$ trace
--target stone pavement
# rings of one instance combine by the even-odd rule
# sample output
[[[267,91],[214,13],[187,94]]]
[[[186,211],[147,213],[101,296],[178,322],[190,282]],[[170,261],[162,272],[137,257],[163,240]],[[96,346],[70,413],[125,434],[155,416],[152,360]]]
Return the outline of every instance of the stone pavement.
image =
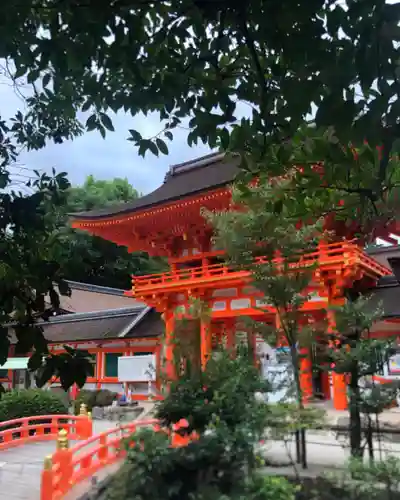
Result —
[[[20,446],[6,450],[0,451],[0,500],[39,500],[40,496],[40,489],[41,473],[45,457],[54,453],[56,446],[55,441],[48,441],[29,444]],[[112,422],[104,420],[93,420],[93,434],[97,434],[109,429],[119,426],[119,422]],[[138,419],[151,418],[151,412],[154,405],[151,403],[140,405],[144,407],[144,412],[140,415]],[[90,482],[86,482],[81,485],[77,494],[68,498],[77,498],[90,488]],[[71,441],[70,446],[74,445],[77,441]],[[108,473],[112,473],[111,468]]]

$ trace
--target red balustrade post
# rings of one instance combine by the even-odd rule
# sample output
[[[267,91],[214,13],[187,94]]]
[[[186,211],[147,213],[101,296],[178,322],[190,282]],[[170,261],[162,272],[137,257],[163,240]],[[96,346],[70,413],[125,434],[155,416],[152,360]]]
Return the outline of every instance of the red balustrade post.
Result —
[[[29,419],[24,419],[20,428],[19,427],[20,433],[20,439],[27,440],[25,439],[29,438]]]
[[[107,436],[108,435],[101,435],[99,439],[100,449],[99,447],[98,456],[99,460],[104,463],[107,462],[108,455]]]
[[[59,470],[57,471],[59,476],[58,488],[59,492],[64,494],[68,491],[70,487],[70,483],[73,471],[72,458],[72,454],[69,448],[68,432],[64,429],[59,432],[57,442],[57,451],[54,453],[53,458],[54,463],[59,465]]]
[[[80,414],[78,419],[76,422],[76,434],[79,439],[87,439],[92,436],[92,431],[93,426],[91,416],[87,410],[85,403],[80,406]]]
[[[45,458],[43,470],[41,474],[41,485],[40,500],[52,500],[53,496],[53,477],[52,462],[52,458],[53,457],[49,456]]]
[[[53,417],[51,420],[51,427],[50,432],[51,434],[56,436],[58,432],[58,419],[57,417]]]

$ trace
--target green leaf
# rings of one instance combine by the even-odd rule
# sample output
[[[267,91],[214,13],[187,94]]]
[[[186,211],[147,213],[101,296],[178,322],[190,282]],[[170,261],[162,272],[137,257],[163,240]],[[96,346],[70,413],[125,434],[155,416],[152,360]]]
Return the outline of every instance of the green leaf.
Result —
[[[149,141],[148,148],[155,156],[158,156],[159,152],[158,148],[155,142],[151,141]]]
[[[88,131],[91,131],[97,128],[98,126],[98,118],[96,114],[92,114],[87,120],[86,123],[86,127]]]
[[[43,78],[42,81],[43,88],[44,87],[46,87],[49,83],[51,78],[51,74],[50,73],[46,73]]]
[[[107,114],[101,112],[100,114],[101,120],[105,128],[110,131],[114,131],[115,130],[111,119],[110,118]]]
[[[52,360],[47,359],[44,365],[37,369],[35,376],[35,380],[36,384],[39,388],[43,387],[55,374],[55,366],[53,362],[50,361]]]
[[[166,155],[168,155],[168,148],[165,142],[159,138],[156,138],[156,144],[160,152]]]
[[[129,140],[133,141],[138,142],[142,141],[142,135],[137,131],[133,129],[130,129],[129,132],[131,136],[129,139]]]
[[[38,352],[34,352],[34,353],[30,358],[28,364],[28,369],[31,371],[35,371],[39,369],[42,365],[43,361],[43,357],[42,353]]]
[[[167,131],[164,132],[165,137],[166,137],[170,140],[172,141],[173,140],[173,136],[172,132],[171,132],[167,130]]]
[[[97,127],[103,139],[105,139],[106,135],[106,131],[105,127],[104,127],[100,124],[98,124],[98,127]]]
[[[22,66],[22,65],[18,67],[14,75],[12,76],[16,79],[17,79],[25,75],[27,71],[27,70],[26,66]]]
[[[219,133],[220,137],[221,145],[224,150],[226,150],[229,148],[230,138],[229,131],[225,128],[223,128]]]
[[[85,112],[89,110],[92,104],[92,101],[90,99],[86,99],[82,107],[82,112]]]

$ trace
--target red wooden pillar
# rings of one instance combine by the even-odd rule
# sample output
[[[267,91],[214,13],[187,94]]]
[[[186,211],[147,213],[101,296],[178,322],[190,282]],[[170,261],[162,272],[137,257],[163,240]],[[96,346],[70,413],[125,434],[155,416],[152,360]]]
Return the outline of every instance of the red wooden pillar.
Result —
[[[234,357],[235,353],[236,343],[235,333],[235,330],[236,322],[234,318],[225,321],[224,330],[225,328],[226,342],[226,347],[227,351],[231,353]]]
[[[348,406],[347,391],[346,374],[339,374],[332,371],[331,375],[332,379],[332,389],[333,405],[336,410],[346,410]],[[328,333],[333,333],[336,328],[335,312],[331,310],[327,310],[328,329]],[[331,289],[328,297],[329,301],[329,305],[333,305],[338,302],[343,303],[342,299],[336,300],[332,297]]]
[[[203,370],[204,370],[211,355],[212,347],[212,338],[210,325],[208,321],[203,321],[202,319],[200,329],[201,351],[201,365]]]
[[[312,363],[310,354],[309,349],[303,348],[300,352],[300,387],[302,395],[302,399],[303,403],[309,402],[313,395],[313,390],[312,367]]]
[[[331,398],[331,384],[330,373],[327,371],[322,371],[321,374],[321,387],[323,396],[325,400],[330,400]]]
[[[165,363],[165,370],[166,376],[168,380],[175,380],[176,376],[174,364],[174,340],[175,318],[173,310],[168,310],[164,313],[165,329],[165,347],[164,351]]]

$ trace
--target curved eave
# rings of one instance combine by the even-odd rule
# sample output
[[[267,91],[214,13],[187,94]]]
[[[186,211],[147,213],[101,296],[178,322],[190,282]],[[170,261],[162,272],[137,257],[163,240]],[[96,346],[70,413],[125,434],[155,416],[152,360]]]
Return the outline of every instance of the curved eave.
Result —
[[[226,158],[221,154],[214,154],[194,161],[172,167],[163,184],[153,192],[134,201],[120,205],[92,211],[70,214],[73,227],[81,227],[98,223],[105,225],[110,222],[135,216],[140,217],[147,213],[157,210],[162,210],[169,205],[188,197],[198,196],[231,184],[238,173],[238,161]]]
[[[105,228],[111,228],[111,226],[141,221],[145,222],[150,217],[153,221],[161,216],[164,218],[170,213],[175,213],[181,210],[189,211],[192,207],[194,208],[200,205],[206,205],[213,206],[215,201],[218,205],[222,204],[217,200],[227,199],[230,195],[230,185],[226,184],[211,191],[202,191],[192,196],[171,200],[167,203],[144,208],[137,211],[133,210],[126,213],[119,213],[112,216],[91,218],[71,217],[71,227],[86,230],[90,232],[94,232],[98,229]],[[227,205],[223,201],[222,205]],[[225,208],[222,206],[217,208]]]

